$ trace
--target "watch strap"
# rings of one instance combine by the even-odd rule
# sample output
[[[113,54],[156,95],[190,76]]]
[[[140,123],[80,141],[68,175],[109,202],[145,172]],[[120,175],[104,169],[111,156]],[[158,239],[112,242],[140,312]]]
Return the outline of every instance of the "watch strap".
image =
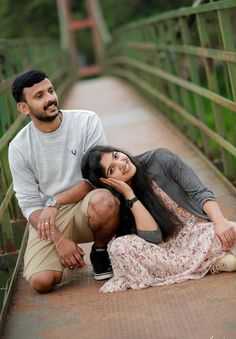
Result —
[[[49,207],[54,207],[58,209],[58,210],[60,209],[60,205],[53,196],[52,198],[49,198],[46,202],[46,206]]]
[[[126,205],[128,208],[132,208],[134,203],[139,200],[137,197],[135,197],[129,200],[125,200]]]

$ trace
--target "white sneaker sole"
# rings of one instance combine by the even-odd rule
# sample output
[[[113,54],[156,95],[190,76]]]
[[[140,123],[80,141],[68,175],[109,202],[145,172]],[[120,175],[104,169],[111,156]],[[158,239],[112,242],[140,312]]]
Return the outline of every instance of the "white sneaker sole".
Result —
[[[106,272],[108,273],[94,274],[94,279],[99,281],[100,280],[110,279],[113,275],[113,272]]]

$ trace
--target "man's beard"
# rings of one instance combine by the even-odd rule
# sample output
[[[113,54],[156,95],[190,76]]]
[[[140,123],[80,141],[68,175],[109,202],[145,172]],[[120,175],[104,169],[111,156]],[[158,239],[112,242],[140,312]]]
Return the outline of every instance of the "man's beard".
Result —
[[[52,101],[50,102],[44,107],[44,111],[46,111],[50,106],[54,104],[55,108],[56,106],[58,110],[58,112],[54,114],[56,115],[51,115],[49,116],[41,114],[43,113],[38,113],[36,112],[32,113],[36,119],[37,118],[39,121],[46,122],[51,122],[55,120],[59,114],[58,104],[57,101]]]
[[[51,116],[41,116],[43,115],[34,114],[35,117],[40,121],[47,122],[51,122],[55,120],[59,114],[59,110],[55,115]]]

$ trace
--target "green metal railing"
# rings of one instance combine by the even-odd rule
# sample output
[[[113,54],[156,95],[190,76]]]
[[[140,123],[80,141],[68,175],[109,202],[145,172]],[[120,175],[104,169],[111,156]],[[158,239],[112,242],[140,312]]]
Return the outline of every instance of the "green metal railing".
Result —
[[[52,79],[60,99],[66,90],[75,80],[75,76],[76,72],[72,69],[72,63],[68,55],[60,50],[55,42],[12,40],[0,40],[0,310],[5,295],[6,297],[11,281],[11,277],[14,270],[25,228],[25,220],[20,211],[13,193],[12,181],[8,163],[8,147],[9,143],[17,132],[29,121],[24,115],[20,115],[16,108],[16,104],[13,99],[11,93],[11,87],[14,77],[25,70],[34,68],[44,70]]]
[[[112,43],[109,48],[106,63],[107,72],[123,77],[131,82],[144,94],[207,156],[232,184],[236,185],[236,53],[236,0],[226,0],[218,1],[196,7],[183,8],[129,24],[115,32]]]

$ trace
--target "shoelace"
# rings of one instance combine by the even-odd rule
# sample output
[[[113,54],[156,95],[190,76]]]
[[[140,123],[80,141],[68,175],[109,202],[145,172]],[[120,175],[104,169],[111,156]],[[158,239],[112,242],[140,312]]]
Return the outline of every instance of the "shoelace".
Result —
[[[218,262],[212,265],[211,270],[210,268],[210,273],[212,274],[216,274],[226,270],[226,268],[227,268],[225,263],[223,261],[219,261],[221,262]]]

